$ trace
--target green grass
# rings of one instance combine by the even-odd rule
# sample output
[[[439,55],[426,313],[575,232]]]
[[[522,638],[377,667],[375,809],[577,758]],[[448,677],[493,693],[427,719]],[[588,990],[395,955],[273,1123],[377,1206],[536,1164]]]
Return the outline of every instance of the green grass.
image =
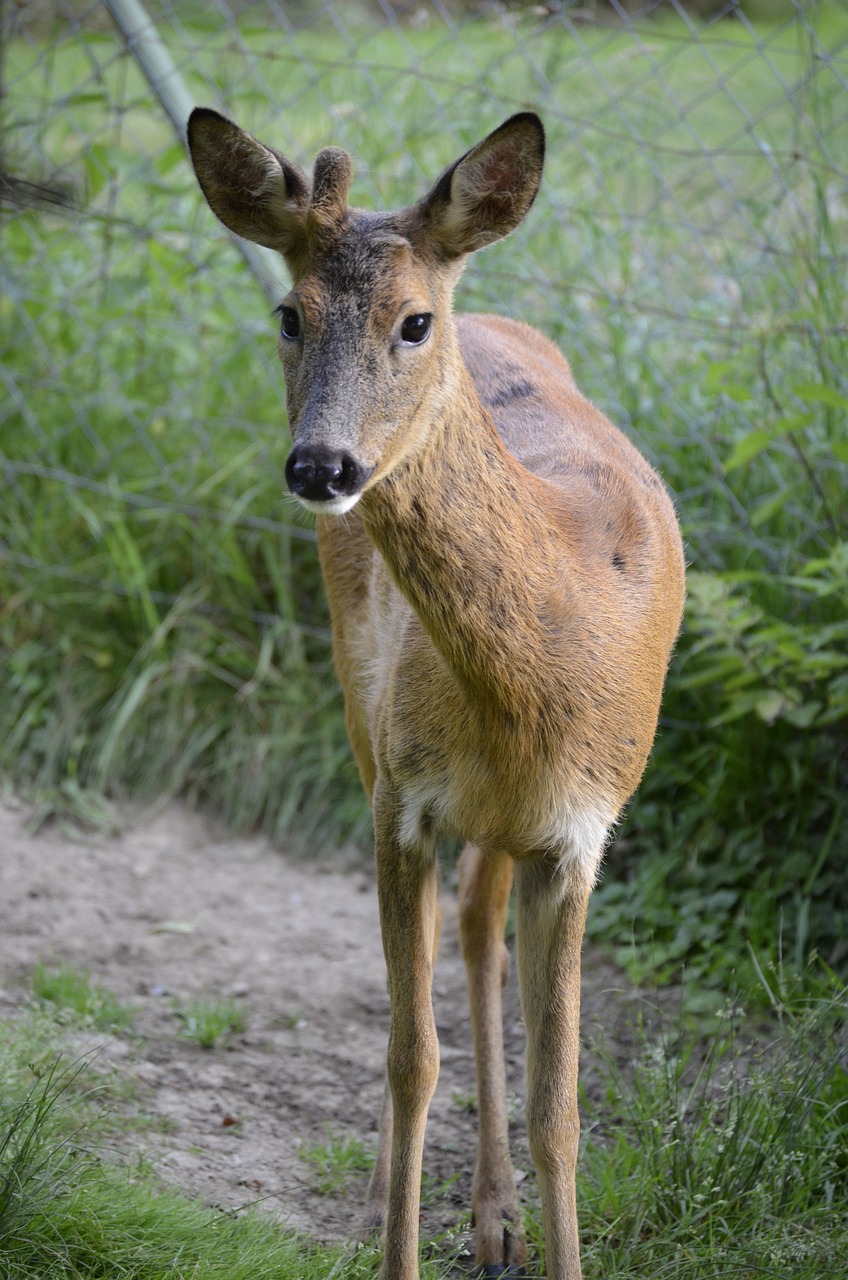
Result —
[[[332,1132],[328,1126],[326,1142],[302,1147],[300,1153],[301,1157],[313,1171],[315,1186],[321,1195],[330,1196],[345,1191],[351,1182],[362,1175],[370,1172],[375,1159],[367,1149],[361,1139],[354,1135],[341,1136]]]
[[[33,973],[32,984],[33,993],[40,1002],[51,1006],[58,1011],[67,1011],[99,1030],[112,1032],[123,1030],[129,1026],[134,1016],[132,1008],[122,1004],[108,989],[92,984],[90,974],[87,970],[74,968],[65,964],[54,966],[39,964]]]
[[[187,1201],[175,1193],[159,1190],[141,1174],[115,1168],[84,1148],[85,1129],[68,1138],[61,1131],[64,1095],[72,1076],[56,1064],[29,1087],[15,1080],[19,1096],[0,1111],[0,1264],[5,1280],[61,1280],[84,1277],[101,1280],[159,1280],[167,1276],[224,1277],[228,1280],[318,1278],[339,1261],[257,1215],[230,1215]],[[337,1273],[352,1276],[368,1274],[355,1265]]]
[[[583,1134],[578,1172],[578,1196],[585,1277],[608,1280],[714,1280],[719,1275],[749,1280],[775,1273],[787,1280],[823,1280],[848,1246],[848,1074],[844,1051],[846,990],[834,981],[818,1001],[779,1002],[771,1020],[753,1024],[738,1006],[726,1007],[707,1038],[684,1031],[681,1024],[646,1022],[631,1062],[621,1067],[610,1058],[603,1070],[605,1094],[594,1107],[582,1100]],[[109,1137],[109,1103],[126,1060],[105,1080],[84,1060],[68,1063],[61,1055],[66,1028],[50,1010],[31,1010],[0,1024],[0,1274],[7,1280],[160,1280],[170,1277],[275,1280],[374,1280],[380,1260],[374,1247],[327,1250],[282,1228],[256,1209],[224,1214],[157,1187],[145,1162],[118,1166],[109,1152],[121,1145]],[[371,1165],[360,1138],[328,1133],[328,1142],[303,1153],[328,1194],[338,1195]],[[463,1273],[465,1217],[442,1238],[422,1241],[422,1280],[440,1280]],[[543,1275],[543,1243],[531,1182],[526,1220],[533,1263]],[[427,1184],[426,1195],[445,1195]]]
[[[144,1116],[123,1117],[115,1104],[131,1089],[131,1075],[123,1076],[121,1065],[114,1065],[107,1076],[95,1069],[96,1056],[74,1060],[67,1058],[68,1026],[61,1009],[52,1003],[24,1010],[16,1017],[0,1021],[0,1273],[4,1280],[167,1280],[189,1277],[212,1280],[375,1280],[379,1259],[372,1248],[326,1249],[274,1223],[268,1215],[254,1210],[221,1212],[162,1188],[144,1159],[118,1165],[114,1152],[121,1147],[121,1129],[143,1127]],[[422,1280],[440,1280],[444,1267],[425,1265]]]
[[[29,1230],[33,1215],[41,1213],[60,1197],[70,1177],[74,1159],[73,1151],[65,1141],[52,1135],[54,1110],[63,1102],[63,1095],[78,1074],[72,1069],[65,1071],[54,1061],[41,1076],[33,1071],[33,1081],[28,1091],[11,1097],[4,1092],[0,1109],[0,1248]]]
[[[199,998],[182,1003],[177,1010],[177,1015],[182,1025],[182,1036],[195,1042],[203,1048],[210,1049],[216,1046],[221,1040],[244,1031],[247,1024],[247,1010],[233,999]]]
[[[693,998],[714,1005],[732,980],[756,991],[756,968],[779,962],[803,975],[811,955],[842,966],[848,886],[848,525],[846,227],[843,207],[848,141],[842,119],[848,22],[844,6],[821,3],[798,17],[712,23],[693,41],[682,18],[667,13],[631,32],[510,10],[461,20],[458,34],[434,13],[427,25],[381,24],[350,6],[346,35],[304,11],[290,36],[266,30],[254,5],[226,30],[200,6],[186,10],[183,29],[161,25],[199,102],[213,100],[303,164],[330,139],[357,155],[356,201],[375,207],[413,199],[457,152],[510,112],[531,104],[543,113],[550,133],[544,190],[524,227],[474,261],[459,288],[461,308],[493,308],[533,320],[562,343],[584,388],[659,464],[677,496],[692,569],[686,625],[672,669],[656,753],[590,914],[589,932],[613,946],[635,975],[689,973]],[[45,812],[78,809],[85,793],[182,794],[212,804],[235,825],[302,842],[367,837],[368,821],[344,732],[312,532],[284,498],[285,418],[268,306],[200,198],[178,143],[110,29],[77,35],[59,27],[10,43],[5,107],[10,163],[34,177],[39,154],[75,185],[83,216],[34,209],[3,217],[0,359],[10,393],[0,413],[0,460],[5,476],[0,532],[0,769],[37,795]]]
[[[748,1027],[737,1025],[738,1013],[726,1015],[712,1044],[681,1041],[679,1030],[647,1043],[635,1074],[612,1071],[608,1084],[611,1119],[602,1118],[586,1144],[581,1188],[584,1218],[596,1221],[597,1233],[588,1242],[586,1273],[607,1277],[650,1275],[702,1280],[724,1274],[751,1278],[766,1273],[808,1280],[829,1274],[848,1246],[848,1160],[848,1072],[840,1038],[844,1033],[844,991],[840,998],[822,1000],[788,1019],[776,1035],[771,1031],[752,1044]]]

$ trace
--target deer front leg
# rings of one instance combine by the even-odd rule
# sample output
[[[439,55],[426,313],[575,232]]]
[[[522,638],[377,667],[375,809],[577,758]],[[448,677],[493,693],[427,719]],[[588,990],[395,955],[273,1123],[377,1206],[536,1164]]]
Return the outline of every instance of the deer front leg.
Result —
[[[379,906],[391,1008],[391,1022],[386,1071],[392,1100],[391,1155],[382,1280],[417,1280],[420,1186],[424,1133],[428,1110],[438,1077],[439,1053],[431,996],[434,940],[437,922],[437,870],[432,840],[403,845],[398,838],[398,803],[388,787],[378,782],[374,798],[375,836]]]
[[[581,1280],[575,1187],[575,1176],[579,1137],[577,1095],[580,995],[580,957],[589,888],[547,856],[541,855],[536,859],[517,862],[515,870],[517,901],[517,943],[521,997],[527,1037],[527,1127],[531,1153],[537,1174],[542,1206],[548,1280]]]
[[[526,1252],[509,1149],[501,991],[507,973],[508,957],[504,942],[504,928],[512,879],[512,861],[508,856],[467,845],[460,858],[460,934],[465,958],[476,1065],[479,1125],[478,1151],[472,1193],[477,1264],[483,1275],[508,1275],[526,1260]]]
[[[380,1112],[378,1134],[378,1146],[376,1158],[366,1197],[362,1238],[366,1239],[376,1233],[383,1235],[387,1215],[390,1177],[393,1122],[391,1089],[388,1078],[386,1078]],[[441,931],[441,908],[437,897],[432,952],[432,965],[434,969],[438,953]]]

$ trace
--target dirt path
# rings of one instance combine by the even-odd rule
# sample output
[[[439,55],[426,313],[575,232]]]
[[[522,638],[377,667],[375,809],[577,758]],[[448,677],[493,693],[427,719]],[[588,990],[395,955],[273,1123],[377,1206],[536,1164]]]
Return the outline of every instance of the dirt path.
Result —
[[[118,834],[69,834],[54,824],[30,834],[26,806],[6,800],[0,813],[0,1016],[22,1001],[35,963],[63,961],[90,970],[93,979],[136,1007],[132,1035],[92,1038],[104,1068],[113,1064],[138,1082],[131,1109],[164,1120],[126,1141],[153,1163],[160,1178],[211,1204],[232,1207],[259,1200],[285,1221],[324,1241],[354,1235],[366,1178],[356,1180],[347,1194],[319,1195],[299,1148],[326,1142],[327,1128],[338,1137],[357,1136],[374,1149],[389,1012],[371,862],[355,857],[345,871],[287,858],[261,840],[231,838],[209,821],[177,804],[158,812],[128,814]],[[475,1092],[464,977],[457,941],[454,899],[445,892],[443,941],[435,981],[435,1003],[443,1063],[428,1128],[425,1169],[438,1183],[456,1177],[448,1189],[434,1196],[423,1229],[434,1234],[453,1225],[468,1203],[474,1155],[474,1120],[466,1101]],[[628,997],[614,971],[589,952],[584,959],[584,1029],[596,1040],[598,1017],[617,1056],[627,1053]],[[222,1046],[206,1051],[182,1036],[174,1004],[199,995],[234,997],[247,1009],[247,1029]],[[523,1128],[523,1035],[514,973],[504,995],[509,1088],[515,1096],[513,1152],[518,1168],[531,1170]],[[599,1086],[593,1053],[583,1052],[582,1079],[591,1095]]]

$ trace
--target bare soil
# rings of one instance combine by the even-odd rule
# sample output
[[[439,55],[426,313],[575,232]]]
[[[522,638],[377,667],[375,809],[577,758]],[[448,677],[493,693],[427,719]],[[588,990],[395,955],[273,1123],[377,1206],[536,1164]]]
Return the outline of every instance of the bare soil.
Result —
[[[233,1208],[258,1201],[282,1221],[324,1242],[355,1237],[367,1174],[352,1178],[342,1192],[321,1195],[302,1148],[354,1135],[374,1150],[389,1014],[372,863],[359,853],[293,859],[258,838],[234,838],[213,821],[176,803],[157,811],[125,810],[114,833],[79,833],[51,823],[33,834],[28,806],[8,797],[0,806],[0,1016],[13,1015],[30,994],[32,968],[40,961],[78,966],[136,1010],[130,1032],[115,1037],[91,1032],[80,1050],[95,1053],[95,1066],[136,1082],[125,1109],[152,1122],[118,1131],[117,1146],[152,1163],[160,1179],[211,1205]],[[431,1238],[454,1229],[469,1203],[475,1148],[474,1081],[464,971],[458,945],[455,903],[447,885],[443,894],[444,928],[433,992],[443,1065],[428,1124],[425,1166],[430,1188],[422,1228]],[[622,1059],[631,1051],[630,1015],[635,995],[609,963],[589,950],[584,954],[583,1015],[584,1037]],[[508,1085],[514,1097],[513,1153],[524,1193],[532,1197],[533,1179],[523,1124],[523,1035],[515,972],[504,990]],[[233,997],[247,1012],[246,1030],[207,1051],[186,1037],[176,1007],[197,996]],[[582,1080],[591,1098],[601,1088],[602,1071],[591,1044],[583,1051]]]

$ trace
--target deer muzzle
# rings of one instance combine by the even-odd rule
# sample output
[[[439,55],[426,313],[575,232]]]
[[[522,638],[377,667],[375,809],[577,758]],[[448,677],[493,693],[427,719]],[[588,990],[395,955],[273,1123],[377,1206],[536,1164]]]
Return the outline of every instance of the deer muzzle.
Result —
[[[374,468],[361,465],[349,452],[335,450],[323,444],[304,444],[295,447],[290,454],[285,467],[286,480],[291,493],[311,510],[329,514],[340,514],[352,507],[358,499]]]

